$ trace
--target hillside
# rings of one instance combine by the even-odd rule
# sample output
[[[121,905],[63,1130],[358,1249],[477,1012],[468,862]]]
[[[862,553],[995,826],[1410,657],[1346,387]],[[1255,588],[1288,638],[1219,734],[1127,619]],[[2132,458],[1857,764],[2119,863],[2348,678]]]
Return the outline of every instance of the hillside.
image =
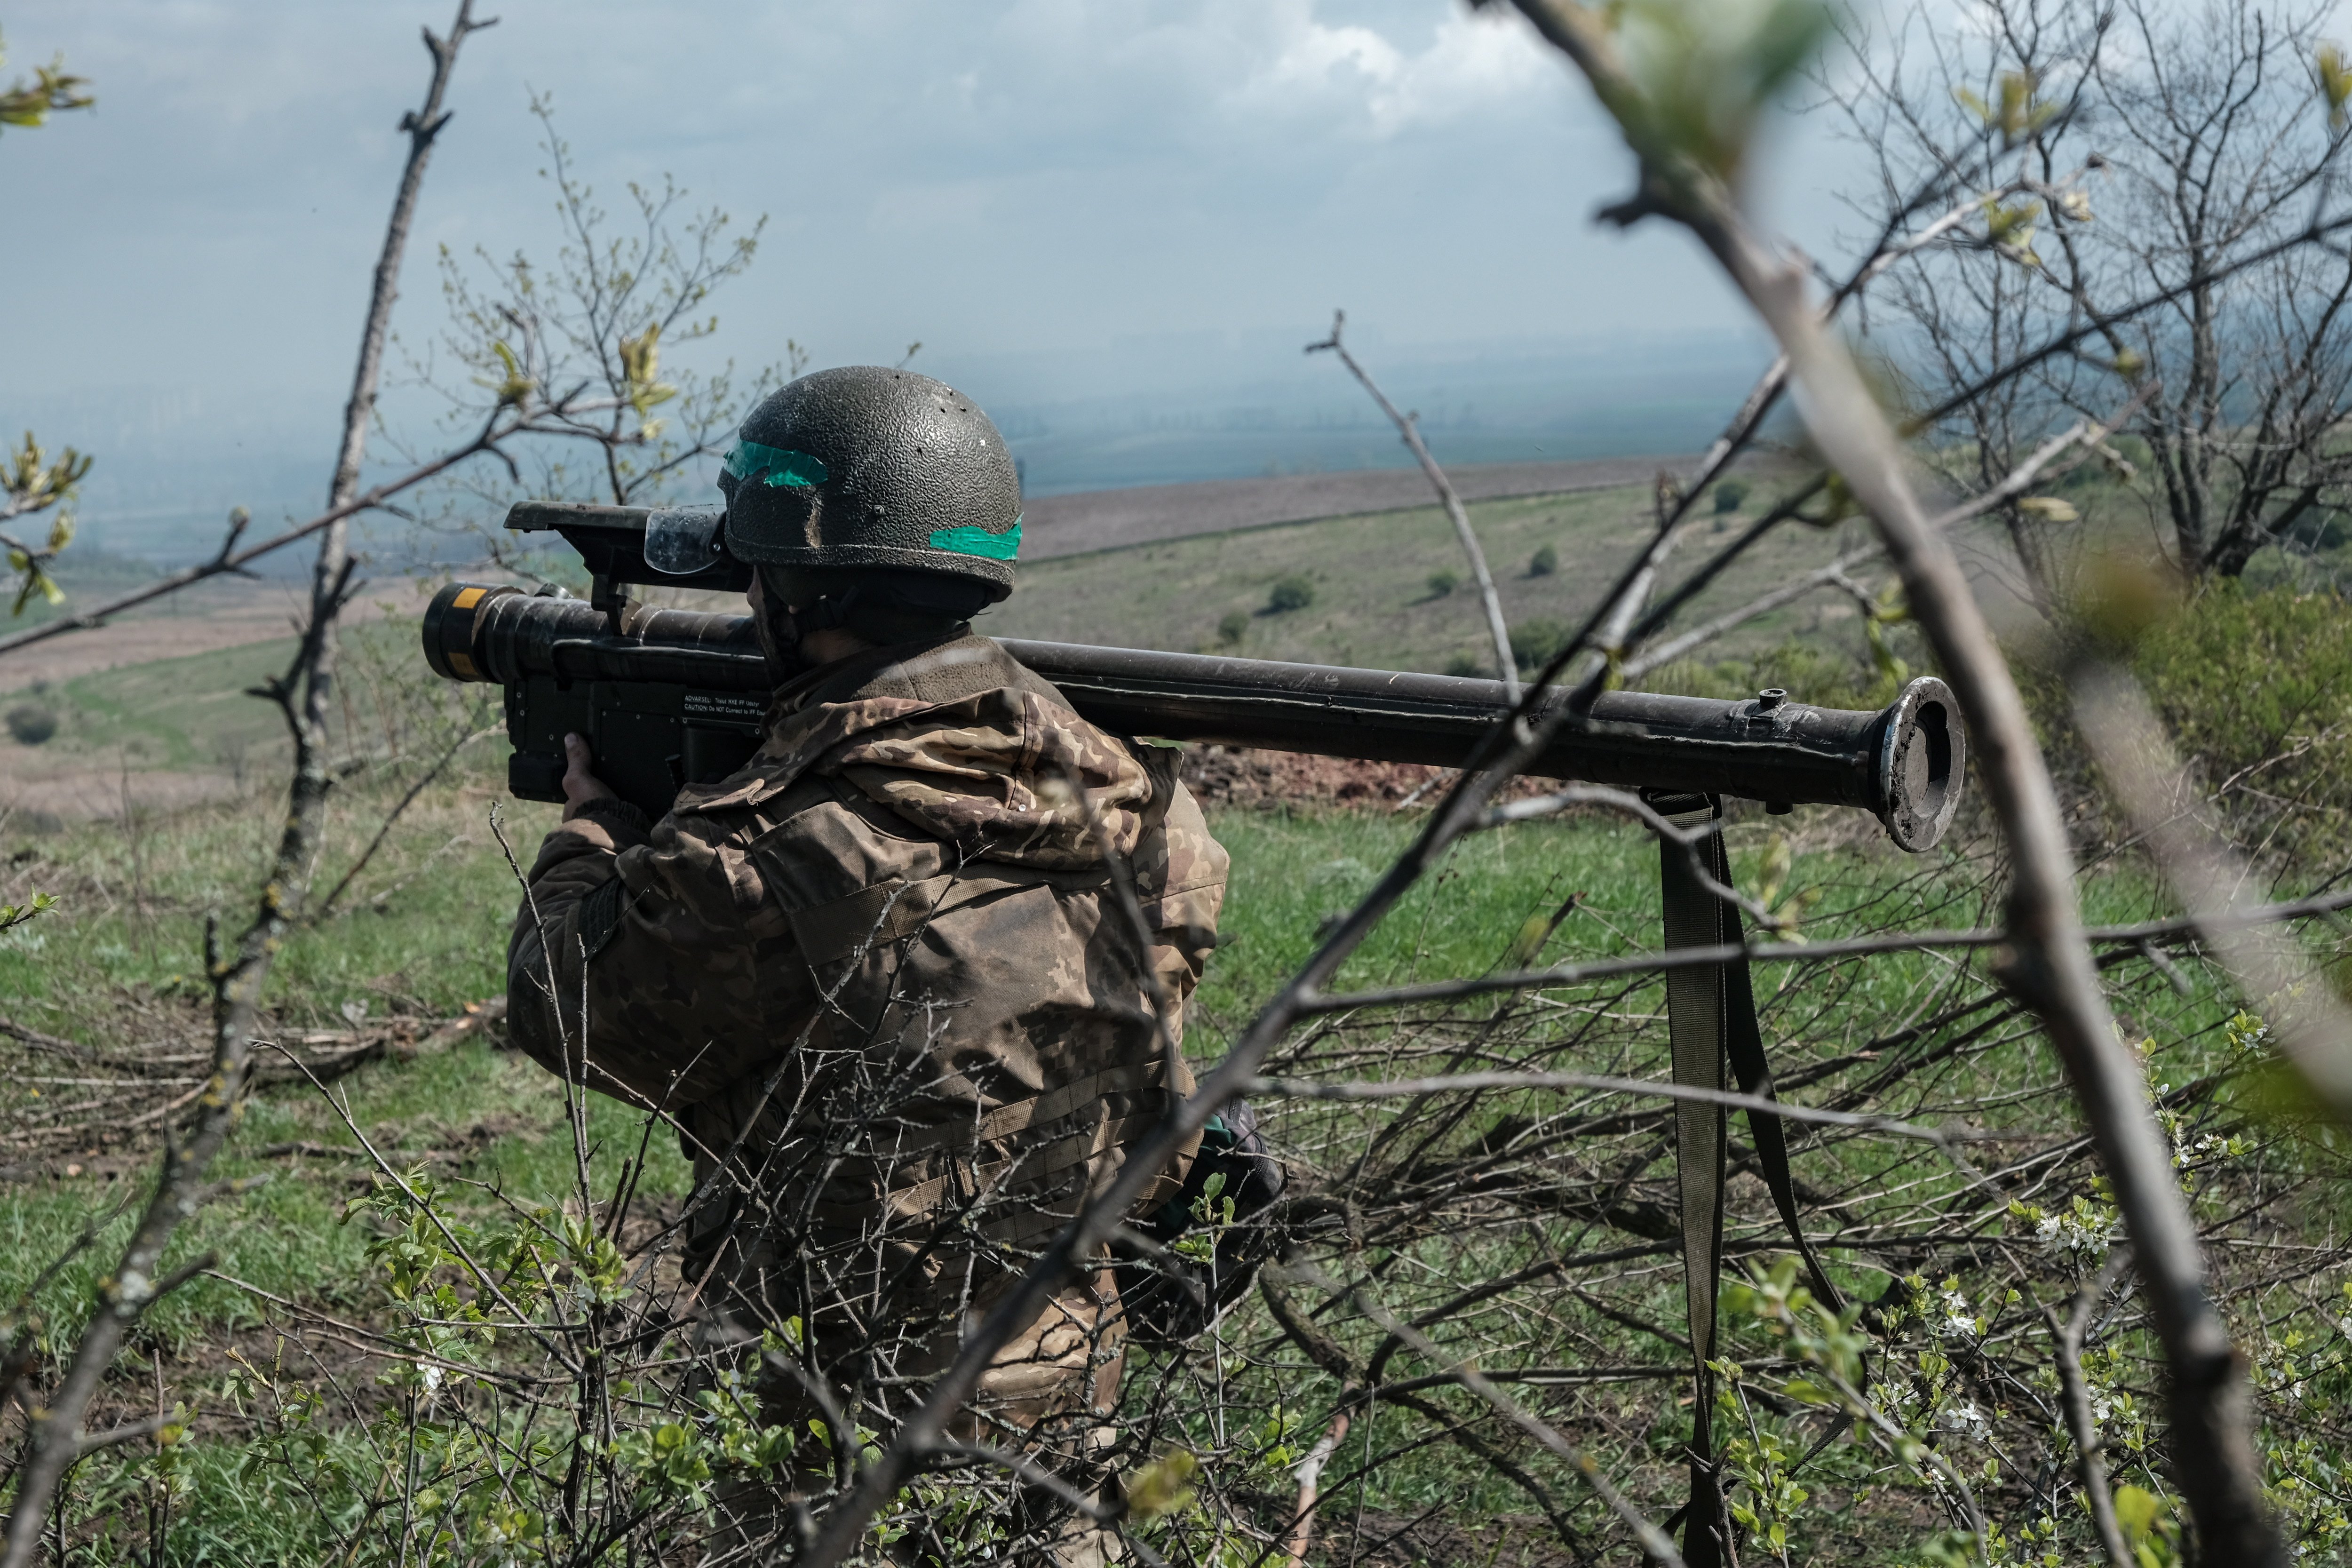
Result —
[[[1181,650],[1223,647],[1248,657],[1436,671],[1465,657],[1491,666],[1479,610],[1454,531],[1434,505],[1190,538],[1024,564],[1020,592],[982,623],[991,635]],[[1653,528],[1653,500],[1646,483],[1595,491],[1472,502],[1468,510],[1494,570],[1508,621],[1570,618],[1587,613]],[[1834,545],[1810,530],[1791,525],[1747,555],[1699,602],[1699,616],[1744,602],[1832,554]],[[1749,626],[1728,645],[1735,650],[1759,649],[1797,632],[1854,619],[1853,605],[1824,594]],[[1266,606],[1273,584],[1296,574],[1313,584],[1313,603],[1304,609],[1273,614]],[[1531,576],[1529,562],[1546,545],[1557,552],[1557,571]],[[1219,624],[1234,614],[1244,617],[1240,637],[1225,640]],[[1757,514],[1759,498],[1718,524],[1727,529]],[[1461,579],[1450,593],[1433,592],[1431,578],[1444,572]]]

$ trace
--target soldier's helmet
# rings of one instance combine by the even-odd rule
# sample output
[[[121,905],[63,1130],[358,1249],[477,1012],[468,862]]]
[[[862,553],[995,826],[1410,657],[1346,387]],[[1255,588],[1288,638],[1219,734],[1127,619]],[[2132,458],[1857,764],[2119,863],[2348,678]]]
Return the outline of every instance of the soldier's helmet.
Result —
[[[1001,600],[1011,592],[1021,531],[1021,498],[1015,465],[993,423],[970,400],[937,380],[903,370],[856,365],[816,372],[793,382],[761,402],[743,423],[719,483],[727,499],[726,548],[741,562],[831,577],[845,571],[889,577],[908,572],[947,575],[984,590],[983,604]]]

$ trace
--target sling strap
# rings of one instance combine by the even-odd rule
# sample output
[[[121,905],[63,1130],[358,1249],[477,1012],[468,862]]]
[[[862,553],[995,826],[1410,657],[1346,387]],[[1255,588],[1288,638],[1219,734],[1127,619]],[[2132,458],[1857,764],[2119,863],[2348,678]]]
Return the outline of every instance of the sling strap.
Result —
[[[1707,1363],[1714,1358],[1727,1151],[1727,1108],[1696,1100],[1676,1101],[1676,1152],[1688,1321],[1695,1363],[1690,1500],[1683,1510],[1685,1560],[1693,1568],[1719,1568],[1726,1560],[1724,1508],[1713,1435],[1714,1376]],[[1764,1100],[1775,1098],[1744,956],[1728,962],[1669,970],[1665,978],[1674,1079],[1680,1086],[1722,1090],[1727,1059],[1741,1093]],[[1669,950],[1742,944],[1745,937],[1738,906],[1708,886],[1731,887],[1728,859],[1719,829],[1722,806],[1716,796],[1652,792],[1644,798],[1679,831],[1703,830],[1706,836],[1691,846],[1660,837],[1664,946]],[[1759,1172],[1821,1300],[1840,1310],[1844,1300],[1823,1269],[1800,1223],[1781,1118],[1752,1108],[1746,1114]]]

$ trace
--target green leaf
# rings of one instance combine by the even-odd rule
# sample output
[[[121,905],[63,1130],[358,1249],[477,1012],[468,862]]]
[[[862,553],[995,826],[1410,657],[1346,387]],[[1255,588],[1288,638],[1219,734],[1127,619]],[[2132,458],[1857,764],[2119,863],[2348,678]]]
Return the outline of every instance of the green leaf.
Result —
[[[1189,1508],[1196,1496],[1194,1482],[1202,1468],[1199,1459],[1188,1450],[1178,1447],[1166,1451],[1131,1477],[1126,1488],[1129,1517],[1148,1521]]]
[[[2158,1494],[2135,1485],[2126,1484],[2115,1489],[2113,1500],[2116,1515],[2136,1553],[2144,1553],[2146,1544],[2165,1521],[2168,1510],[2165,1500]]]
[[[59,901],[55,895],[37,891],[27,903],[21,905],[0,905],[0,932],[13,929],[55,909]]]
[[[2034,496],[2021,499],[2015,504],[2020,511],[2042,521],[2056,523],[2079,521],[2080,512],[2072,503],[2061,498],[2046,496]]]
[[[1551,930],[1550,921],[1547,915],[1539,911],[1528,917],[1510,944],[1505,959],[1506,968],[1523,969],[1532,963],[1541,950]]]
[[[2317,47],[2315,58],[2315,72],[2317,85],[2327,110],[2330,128],[2340,132],[2347,126],[2347,101],[2352,95],[2352,65],[2339,45],[2327,41]]]
[[[1828,8],[1815,0],[1622,0],[1612,11],[1618,42],[1638,97],[1616,110],[1630,131],[1656,139],[1723,180],[1734,179],[1743,164],[1761,113],[1814,56],[1831,24]]]

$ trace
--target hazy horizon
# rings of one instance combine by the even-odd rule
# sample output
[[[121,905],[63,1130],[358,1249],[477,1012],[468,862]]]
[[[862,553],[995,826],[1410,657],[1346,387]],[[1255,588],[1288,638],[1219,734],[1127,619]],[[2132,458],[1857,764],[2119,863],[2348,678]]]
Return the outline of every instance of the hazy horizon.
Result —
[[[1032,496],[1262,475],[1407,466],[1412,460],[1391,427],[1337,363],[1288,343],[1281,359],[1235,347],[1219,355],[1233,374],[1202,376],[1138,350],[1105,352],[1108,362],[1136,365],[1136,386],[1087,395],[1090,355],[969,356],[961,363],[914,362],[970,392],[1001,423]],[[1690,451],[1709,438],[1769,353],[1759,340],[1724,332],[1591,344],[1520,345],[1509,355],[1480,343],[1374,349],[1390,395],[1419,413],[1425,436],[1440,460],[1458,465]],[[54,442],[61,433],[99,457],[78,507],[86,547],[167,563],[210,553],[230,506],[247,505],[263,523],[313,512],[324,496],[341,411],[339,398],[284,399],[276,406],[191,388],[88,389],[29,407],[0,394],[0,429],[35,428]]]

